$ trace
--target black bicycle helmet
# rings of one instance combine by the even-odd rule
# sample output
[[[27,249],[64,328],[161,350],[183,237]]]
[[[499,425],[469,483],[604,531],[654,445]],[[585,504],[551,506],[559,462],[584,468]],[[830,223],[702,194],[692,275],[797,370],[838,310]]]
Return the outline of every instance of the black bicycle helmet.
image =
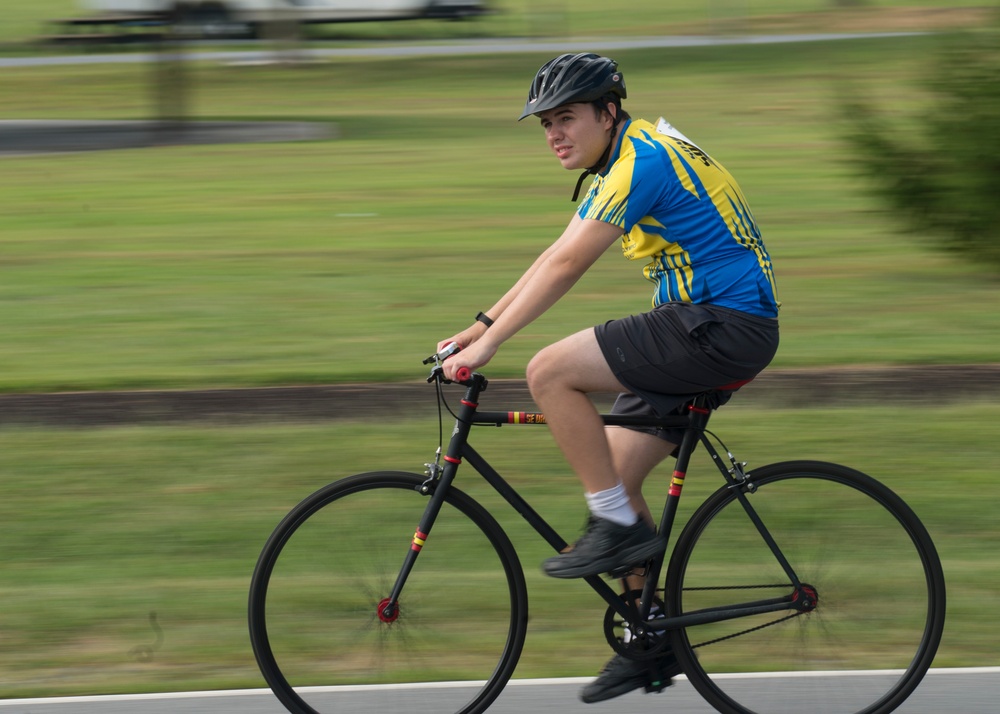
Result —
[[[538,71],[530,87],[526,104],[519,121],[531,115],[571,103],[595,102],[610,94],[622,98],[627,97],[623,76],[614,60],[592,53],[562,54],[543,65]]]

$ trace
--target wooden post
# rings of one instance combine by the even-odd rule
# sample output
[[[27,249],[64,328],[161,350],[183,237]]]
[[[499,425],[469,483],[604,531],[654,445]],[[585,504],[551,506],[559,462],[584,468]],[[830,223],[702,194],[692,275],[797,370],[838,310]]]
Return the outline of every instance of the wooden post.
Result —
[[[183,18],[167,17],[164,30],[155,44],[152,75],[154,109],[155,139],[159,141],[171,141],[184,132],[189,120],[190,88],[191,69],[185,60],[185,46],[188,38],[186,34],[191,28],[179,21]]]

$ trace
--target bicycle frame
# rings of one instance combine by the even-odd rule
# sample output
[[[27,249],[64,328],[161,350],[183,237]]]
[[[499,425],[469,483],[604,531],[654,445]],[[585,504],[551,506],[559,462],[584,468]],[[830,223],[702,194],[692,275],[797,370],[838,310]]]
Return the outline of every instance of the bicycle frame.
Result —
[[[728,454],[728,467],[708,438],[705,431],[711,412],[700,398],[695,400],[687,415],[656,419],[602,414],[605,425],[613,426],[653,426],[685,429],[659,525],[659,533],[669,542],[690,459],[699,443],[703,445],[730,488],[737,489],[742,506],[790,580],[794,592],[785,596],[693,611],[677,617],[649,616],[657,584],[666,557],[653,559],[645,574],[645,583],[639,603],[620,595],[598,575],[583,578],[627,623],[647,622],[647,629],[669,630],[783,610],[805,610],[812,606],[807,598],[800,597],[803,586],[745,495],[755,487],[732,455]],[[459,409],[442,467],[429,466],[429,477],[420,490],[430,498],[389,598],[382,603],[382,615],[391,620],[407,579],[429,535],[449,489],[463,460],[468,462],[527,523],[558,553],[569,545],[531,506],[467,441],[473,426],[533,425],[546,424],[543,413],[517,411],[499,412],[478,410],[479,395],[486,388],[487,380],[476,372],[464,384],[467,388]]]

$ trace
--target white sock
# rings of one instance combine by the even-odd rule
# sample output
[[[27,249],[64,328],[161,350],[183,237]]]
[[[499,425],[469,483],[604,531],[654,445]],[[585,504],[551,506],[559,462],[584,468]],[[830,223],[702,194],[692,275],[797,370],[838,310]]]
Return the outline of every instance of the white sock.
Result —
[[[603,518],[624,526],[630,526],[637,522],[638,517],[631,504],[623,483],[618,483],[615,487],[594,493],[586,493],[585,495],[590,512],[596,517]]]

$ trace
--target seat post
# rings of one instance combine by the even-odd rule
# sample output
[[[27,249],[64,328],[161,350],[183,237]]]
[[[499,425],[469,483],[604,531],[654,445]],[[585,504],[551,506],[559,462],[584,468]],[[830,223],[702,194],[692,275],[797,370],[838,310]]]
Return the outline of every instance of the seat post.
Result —
[[[685,429],[681,443],[678,448],[675,470],[675,477],[680,471],[682,481],[687,470],[692,454],[706,427],[712,412],[708,405],[707,393],[698,396],[688,408],[689,427]],[[677,489],[679,495],[680,487],[684,484],[680,484]]]

